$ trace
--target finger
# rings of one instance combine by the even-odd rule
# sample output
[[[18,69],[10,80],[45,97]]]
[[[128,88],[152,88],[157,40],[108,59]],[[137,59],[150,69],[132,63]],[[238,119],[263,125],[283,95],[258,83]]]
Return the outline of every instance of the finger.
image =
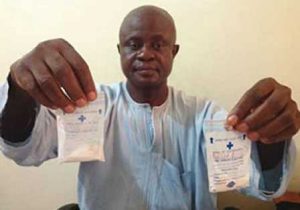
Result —
[[[23,67],[23,68],[19,70],[17,76],[13,70],[11,73],[12,77],[19,87],[21,88],[28,94],[36,101],[40,104],[44,105],[45,106],[54,109],[56,108],[50,100],[42,93],[37,84],[33,76],[27,68]]]
[[[250,112],[263,102],[266,97],[272,93],[277,83],[274,79],[269,78],[260,81],[257,83],[250,89],[246,92],[234,107],[231,111],[228,117],[227,123],[231,126],[234,126],[244,119]]]
[[[96,97],[96,90],[94,82],[91,73],[87,64],[77,51],[69,44],[65,45],[61,45],[60,50],[60,52],[65,58],[69,63],[74,71],[75,74],[86,96],[89,100],[94,100]]]
[[[71,67],[59,53],[54,51],[55,52],[48,53],[45,55],[49,55],[44,58],[44,60],[48,68],[52,73],[55,78],[63,88],[71,100],[75,102],[77,106],[81,107],[85,105],[87,102],[85,95],[83,92],[79,83],[71,68]]]
[[[243,132],[247,132],[249,130],[255,130],[263,126],[278,116],[284,109],[288,103],[290,99],[290,90],[284,86],[273,91],[264,102],[255,109],[252,113],[248,114],[241,124],[237,125],[236,129]]]
[[[270,144],[279,142],[291,139],[293,135],[295,135],[298,131],[299,129],[300,128],[293,125],[290,126],[281,132],[271,137],[267,138],[261,138],[260,141],[266,144]],[[300,124],[300,121],[299,122]]]
[[[283,112],[277,117],[264,126],[256,130],[249,133],[249,138],[253,140],[253,139],[266,138],[276,135],[281,132],[294,123],[297,124],[297,106],[295,102],[294,101],[290,101]]]
[[[73,112],[74,110],[74,106],[71,100],[65,95],[63,93],[50,71],[44,63],[38,60],[34,60],[36,61],[30,63],[30,69],[36,81],[44,95],[46,95],[56,107],[58,107],[62,109],[66,112]]]
[[[33,97],[34,97],[35,101],[42,105],[52,109],[56,109],[59,108],[54,105],[53,104],[47,97],[47,95],[46,97],[38,86],[29,94]]]

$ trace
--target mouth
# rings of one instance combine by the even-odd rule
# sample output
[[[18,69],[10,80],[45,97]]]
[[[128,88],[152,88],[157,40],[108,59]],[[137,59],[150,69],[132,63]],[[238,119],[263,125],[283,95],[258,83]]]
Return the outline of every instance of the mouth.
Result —
[[[145,72],[158,71],[156,68],[147,66],[142,66],[134,68],[135,71],[140,72]]]
[[[148,78],[158,74],[158,69],[151,67],[146,66],[142,66],[134,69],[134,73],[135,73],[140,76],[143,77]]]

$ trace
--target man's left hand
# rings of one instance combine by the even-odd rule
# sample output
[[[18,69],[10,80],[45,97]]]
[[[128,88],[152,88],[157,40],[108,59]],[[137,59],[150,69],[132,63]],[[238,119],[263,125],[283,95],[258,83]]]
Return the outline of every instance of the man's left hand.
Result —
[[[291,89],[279,83],[275,80],[271,78],[266,78],[258,82],[250,89],[246,92],[229,114],[227,120],[227,125],[238,131],[246,133],[249,139],[253,141],[261,141],[262,143],[269,144],[289,139],[298,132],[300,125],[300,113],[296,103],[291,97]]]

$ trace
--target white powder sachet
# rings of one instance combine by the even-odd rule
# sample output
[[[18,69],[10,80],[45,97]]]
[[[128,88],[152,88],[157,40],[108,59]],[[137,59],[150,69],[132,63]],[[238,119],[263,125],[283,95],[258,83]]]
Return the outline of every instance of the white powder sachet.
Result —
[[[209,185],[209,189],[211,193],[220,192],[243,188],[249,186],[250,171],[250,167],[251,141],[247,139],[246,135],[235,131],[230,131],[226,130],[225,125],[225,120],[208,120],[204,122],[204,130],[206,142],[207,164],[208,169]]]
[[[77,108],[74,113],[67,114],[60,110],[56,112],[57,116],[58,142],[58,157],[61,162],[74,162],[97,161],[95,160],[105,161],[103,145],[104,143],[104,119],[105,97],[103,92],[99,92],[96,101],[91,102],[86,106],[81,108]]]

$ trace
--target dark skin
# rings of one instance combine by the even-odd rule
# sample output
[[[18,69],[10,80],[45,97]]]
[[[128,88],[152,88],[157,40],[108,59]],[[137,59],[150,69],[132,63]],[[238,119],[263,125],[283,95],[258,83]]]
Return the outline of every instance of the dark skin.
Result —
[[[33,111],[37,103],[50,108],[59,108],[69,113],[73,112],[75,108],[83,106],[96,98],[95,86],[87,64],[75,49],[67,41],[60,39],[44,41],[10,67],[11,87],[8,102],[3,114],[2,127],[11,129],[3,129],[7,140],[14,142],[24,141],[32,129],[34,116]],[[166,100],[168,92],[167,85],[167,78],[171,72],[173,61],[180,47],[176,44],[176,30],[171,16],[162,9],[151,6],[145,6],[136,9],[129,13],[123,21],[120,31],[120,42],[118,46],[123,72],[127,78],[127,86],[130,94],[135,101],[142,103],[148,103],[152,106],[159,106]],[[271,78],[267,78],[260,81],[247,91],[229,114],[227,122],[233,129],[246,133],[250,140],[257,142],[263,170],[275,167],[282,157],[284,141],[296,134],[300,126],[300,113],[296,103],[292,100],[290,89]],[[17,139],[15,129],[23,133]],[[65,89],[67,96],[61,89]],[[19,121],[15,122],[16,117]]]
[[[41,104],[50,108],[60,108],[68,113],[73,112],[76,106],[79,107],[86,105],[88,100],[94,100],[96,97],[96,92],[94,83],[88,66],[83,59],[68,42],[62,39],[57,39],[46,41],[41,43],[30,52],[13,64],[12,64],[10,73],[13,83],[28,94],[32,99]],[[69,97],[67,97],[61,89],[63,87]]]
[[[179,49],[179,45],[175,45],[176,35],[175,27],[171,17],[166,13],[153,7],[150,11],[148,6],[147,8],[132,11],[124,20],[120,28],[118,50],[120,54],[122,69],[124,74],[127,78],[127,86],[130,94],[135,101],[142,103],[148,103],[152,106],[157,106],[163,103],[166,99],[168,94],[167,79],[171,72],[173,61]]]

